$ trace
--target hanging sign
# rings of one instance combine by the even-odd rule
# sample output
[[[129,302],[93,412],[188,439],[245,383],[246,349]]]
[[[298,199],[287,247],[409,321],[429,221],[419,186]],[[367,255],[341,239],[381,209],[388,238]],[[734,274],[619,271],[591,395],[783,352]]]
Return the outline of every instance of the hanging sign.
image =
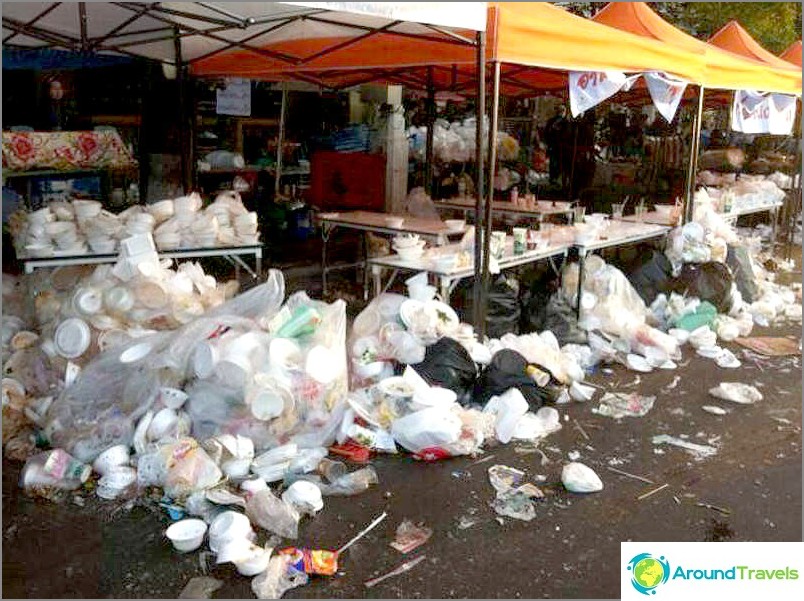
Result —
[[[217,90],[216,103],[216,113],[221,115],[242,116],[246,117],[251,116],[251,82],[249,79],[231,78],[226,80],[226,88]]]
[[[659,113],[663,116],[668,123],[672,122],[676,113],[684,92],[688,83],[681,80],[674,80],[661,73],[655,72],[644,73],[645,81],[654,104]]]
[[[771,94],[769,100],[770,107],[769,120],[769,133],[777,135],[791,135],[795,119],[796,107],[797,100],[795,96],[780,94]]]
[[[732,130],[748,134],[769,133],[770,107],[770,99],[756,92],[743,90],[735,92],[732,108]]]
[[[574,117],[599,104],[603,101],[617,93],[626,83],[627,79],[624,73],[615,71],[595,72],[574,72],[569,73],[569,87],[570,109],[572,116]]]

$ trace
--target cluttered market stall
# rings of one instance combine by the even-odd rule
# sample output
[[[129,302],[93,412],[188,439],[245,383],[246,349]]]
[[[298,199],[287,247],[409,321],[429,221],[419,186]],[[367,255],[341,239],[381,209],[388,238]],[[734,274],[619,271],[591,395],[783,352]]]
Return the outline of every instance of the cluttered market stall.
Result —
[[[198,119],[182,115],[181,191],[140,203],[136,183],[124,189],[137,202],[117,213],[105,201],[60,190],[7,216],[22,274],[3,276],[3,460],[21,464],[19,486],[27,497],[64,504],[88,497],[117,506],[151,503],[164,523],[163,537],[177,554],[197,554],[206,579],[208,561],[235,569],[257,598],[279,598],[298,586],[350,577],[356,548],[395,521],[393,548],[405,560],[361,583],[367,590],[416,568],[441,532],[392,512],[398,483],[384,474],[384,456],[394,457],[412,480],[429,465],[472,460],[450,476],[456,483],[471,479],[470,469],[485,463],[486,512],[500,525],[534,521],[547,504],[607,491],[612,474],[652,485],[639,501],[668,488],[597,459],[590,435],[572,414],[600,421],[605,432],[660,409],[694,367],[715,373],[719,383],[701,393],[705,404],[690,410],[721,419],[768,399],[747,374],[755,365],[800,370],[801,341],[768,334],[802,324],[801,282],[789,277],[796,263],[781,259],[772,225],[737,227],[739,217],[799,201],[784,244],[801,247],[800,172],[792,159],[759,175],[709,169],[700,145],[705,89],[736,91],[728,101],[732,112],[760,104],[781,114],[763,133],[800,138],[800,72],[777,57],[741,57],[677,31],[640,3],[611,3],[591,21],[545,3],[426,3],[3,3],[5,40],[24,47],[52,44],[161,61],[181,82],[191,78],[236,78],[226,102],[251,102],[251,80],[273,81],[283,90],[272,185],[282,187],[287,89],[298,81],[328,89],[352,89],[371,82],[384,112],[379,162],[361,164],[353,188],[382,171],[385,190],[371,189],[372,207],[358,201],[315,208],[315,224],[321,235],[321,297],[272,264],[263,265],[265,237],[256,207],[247,207],[237,188],[204,192],[194,170],[225,171],[237,153],[216,149],[201,158],[192,152]],[[501,95],[516,103],[548,91],[580,121],[605,99],[640,98],[670,124],[691,115],[691,139],[676,150],[687,177],[683,198],[618,199],[603,213],[576,197],[547,197],[530,155],[523,172],[512,168],[526,143],[500,126]],[[3,132],[3,178],[26,178],[54,171],[137,168],[138,159],[116,130],[39,132],[20,129]],[[327,289],[329,240],[335,230],[362,233],[364,249],[355,249],[361,295],[347,301]],[[384,506],[359,507],[363,519],[339,545],[326,545],[307,533],[341,499],[362,496],[384,487]],[[643,431],[655,456],[672,447],[699,462],[714,461],[729,441]],[[342,129],[341,151],[312,158],[310,187],[328,198],[338,194],[335,161],[348,162],[358,128]],[[406,125],[400,86],[426,95],[424,126]],[[474,162],[440,198],[433,165]],[[585,446],[548,460],[556,435],[575,427]],[[437,118],[436,94],[460,96],[461,119]],[[490,461],[507,448],[535,462],[529,471]],[[409,190],[408,151],[423,158],[423,178]],[[221,584],[202,579],[188,596],[208,596]],[[200,261],[214,256],[231,268],[214,276]],[[472,512],[458,519],[458,532],[472,528],[480,518]],[[662,374],[674,374],[671,385],[644,385]]]

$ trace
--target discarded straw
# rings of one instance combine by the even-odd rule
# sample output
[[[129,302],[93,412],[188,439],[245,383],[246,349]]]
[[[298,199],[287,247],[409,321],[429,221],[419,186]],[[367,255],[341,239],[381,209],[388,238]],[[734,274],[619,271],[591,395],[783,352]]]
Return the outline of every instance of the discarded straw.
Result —
[[[367,588],[370,588],[391,577],[402,574],[410,570],[426,558],[426,555],[421,555],[414,559],[403,563],[397,568],[377,578],[367,581],[364,583]]]
[[[583,436],[587,441],[590,441],[590,438],[583,428],[577,421],[577,420],[573,419],[573,423],[576,428]]]
[[[607,466],[608,470],[621,475],[625,476],[642,481],[649,484],[655,484],[655,482],[646,478],[620,470],[611,466]]]
[[[367,534],[381,522],[387,517],[387,512],[384,512],[370,524],[364,530],[359,533],[336,552],[339,556],[341,554],[360,539]]]
[[[665,484],[653,490],[638,497],[637,496],[637,500],[642,500],[668,487],[670,485],[666,483]]]

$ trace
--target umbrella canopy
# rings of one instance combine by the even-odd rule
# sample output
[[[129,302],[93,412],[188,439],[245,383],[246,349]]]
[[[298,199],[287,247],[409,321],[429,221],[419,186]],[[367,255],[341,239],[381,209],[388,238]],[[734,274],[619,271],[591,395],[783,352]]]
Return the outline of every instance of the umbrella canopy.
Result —
[[[709,38],[708,43],[748,58],[782,69],[793,69],[788,62],[776,56],[761,46],[736,20],[732,20]]]
[[[486,3],[299,2],[113,2],[4,2],[2,7],[3,45],[25,47],[58,47],[74,50],[141,56],[169,63],[199,61],[233,49],[240,49],[291,68],[300,64],[304,57],[292,53],[292,46],[308,39],[336,39],[341,43],[354,44],[379,32],[394,40],[416,40],[461,46],[474,44],[474,39],[465,38],[455,31],[479,31],[485,28]],[[264,47],[283,42],[292,45],[289,50],[272,52]]]
[[[802,67],[802,41],[800,40],[790,45],[779,57],[800,68]]]
[[[662,18],[643,2],[611,2],[594,16],[593,20],[637,35],[662,41],[677,48],[700,54],[705,63],[704,75],[699,82],[707,88],[731,90],[745,89],[801,94],[801,73],[787,67],[781,68],[770,67],[765,63],[747,58],[699,40],[677,28]]]

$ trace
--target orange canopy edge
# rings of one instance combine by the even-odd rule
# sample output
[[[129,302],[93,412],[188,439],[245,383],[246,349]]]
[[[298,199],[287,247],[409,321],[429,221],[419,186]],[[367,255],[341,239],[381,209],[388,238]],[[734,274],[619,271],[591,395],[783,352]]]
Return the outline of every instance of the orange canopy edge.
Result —
[[[802,41],[800,40],[790,45],[780,56],[783,60],[789,61],[788,62],[801,68],[802,66]]]
[[[708,39],[709,43],[743,56],[759,61],[778,68],[790,69],[788,62],[776,56],[761,46],[736,20],[732,20]]]
[[[729,90],[749,89],[800,94],[801,88],[801,73],[789,68],[775,68],[766,63],[739,55],[698,39],[675,27],[656,13],[645,2],[610,2],[593,17],[594,22],[608,25],[623,31],[660,41],[687,52],[696,52],[701,55],[705,65],[701,83],[708,88]]]

